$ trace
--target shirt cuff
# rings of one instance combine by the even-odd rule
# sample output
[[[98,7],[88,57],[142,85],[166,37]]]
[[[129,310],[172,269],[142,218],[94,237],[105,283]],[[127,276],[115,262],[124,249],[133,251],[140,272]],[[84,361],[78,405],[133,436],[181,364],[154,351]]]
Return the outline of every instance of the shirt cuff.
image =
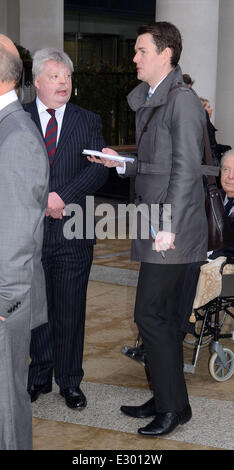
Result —
[[[120,174],[125,174],[126,170],[126,162],[122,162],[124,163],[124,166],[117,166],[116,169],[117,173]]]

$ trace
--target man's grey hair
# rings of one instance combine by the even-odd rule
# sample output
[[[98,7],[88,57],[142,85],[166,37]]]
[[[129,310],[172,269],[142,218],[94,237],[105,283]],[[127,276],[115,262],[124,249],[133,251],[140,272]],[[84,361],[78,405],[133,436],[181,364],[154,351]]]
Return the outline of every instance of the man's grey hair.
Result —
[[[7,83],[13,82],[18,86],[19,83],[21,78],[23,66],[21,58],[16,55],[15,55],[10,52],[1,44],[0,47],[0,81],[3,82],[9,82]]]
[[[231,149],[229,150],[223,154],[223,155],[221,158],[220,163],[221,169],[223,165],[225,160],[228,156],[233,156],[234,159],[234,149]]]
[[[34,78],[40,75],[41,74],[44,63],[50,60],[54,61],[58,63],[62,63],[66,65],[70,70],[72,73],[74,69],[73,67],[73,63],[69,56],[64,52],[52,47],[47,47],[36,51],[33,57],[33,65],[32,70],[33,76]]]

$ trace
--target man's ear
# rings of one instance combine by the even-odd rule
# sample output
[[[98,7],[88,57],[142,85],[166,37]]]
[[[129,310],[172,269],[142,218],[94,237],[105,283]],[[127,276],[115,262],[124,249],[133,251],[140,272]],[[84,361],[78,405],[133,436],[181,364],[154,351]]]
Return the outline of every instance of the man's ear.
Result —
[[[36,77],[34,77],[33,83],[36,89],[38,89],[38,78]]]
[[[164,56],[165,62],[171,63],[169,62],[171,62],[172,52],[171,48],[167,47],[162,51],[163,58]]]

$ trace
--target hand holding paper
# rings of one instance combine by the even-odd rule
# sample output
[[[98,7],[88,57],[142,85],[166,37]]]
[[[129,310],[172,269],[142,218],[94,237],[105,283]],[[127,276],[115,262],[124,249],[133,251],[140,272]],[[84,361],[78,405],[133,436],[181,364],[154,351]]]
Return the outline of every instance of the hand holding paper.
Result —
[[[135,158],[129,157],[121,156],[116,152],[112,149],[108,148],[104,148],[103,147],[102,152],[100,152],[93,150],[88,150],[84,149],[82,154],[86,155],[89,161],[101,164],[110,168],[120,166],[124,166],[124,162],[133,162]]]

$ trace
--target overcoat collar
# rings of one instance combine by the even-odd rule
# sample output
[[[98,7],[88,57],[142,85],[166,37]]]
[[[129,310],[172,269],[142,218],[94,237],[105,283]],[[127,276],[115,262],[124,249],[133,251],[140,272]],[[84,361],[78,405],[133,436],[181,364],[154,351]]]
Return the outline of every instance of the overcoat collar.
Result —
[[[144,82],[139,85],[131,91],[127,97],[128,103],[132,110],[135,111],[142,107],[149,108],[160,106],[166,103],[167,101],[168,94],[172,86],[179,82],[183,82],[182,72],[180,67],[178,64],[166,77],[158,87],[155,92],[152,96],[149,101],[146,101],[146,97],[149,89],[149,85]]]

